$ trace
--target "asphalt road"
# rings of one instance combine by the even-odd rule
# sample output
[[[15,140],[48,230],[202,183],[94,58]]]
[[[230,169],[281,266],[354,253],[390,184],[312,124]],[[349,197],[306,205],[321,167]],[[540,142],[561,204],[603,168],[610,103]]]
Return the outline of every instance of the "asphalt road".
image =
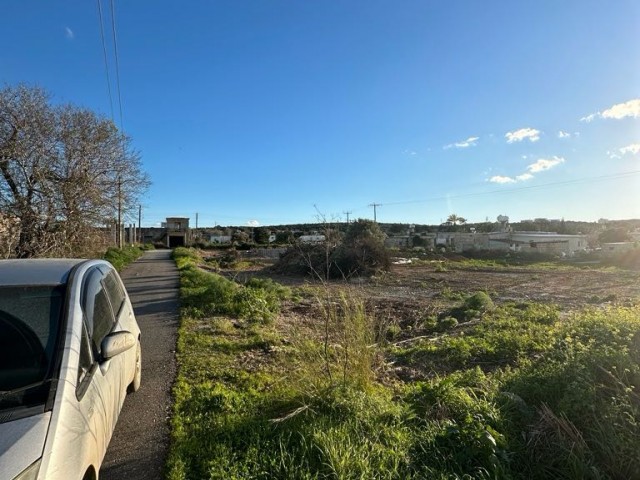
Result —
[[[139,391],[127,396],[100,472],[100,480],[116,480],[161,479],[169,444],[169,428],[168,421],[171,403],[170,391],[176,373],[175,350],[178,321],[178,272],[168,250],[148,251],[142,257],[124,269],[121,275],[131,299],[137,320],[142,332],[142,382]]]

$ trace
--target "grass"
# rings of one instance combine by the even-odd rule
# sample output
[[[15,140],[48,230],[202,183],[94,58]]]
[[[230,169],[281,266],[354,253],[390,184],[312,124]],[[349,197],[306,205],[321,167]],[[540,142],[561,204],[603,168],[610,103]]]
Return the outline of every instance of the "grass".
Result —
[[[120,249],[113,247],[108,249],[103,258],[108,261],[120,272],[125,266],[139,258],[143,254],[145,250],[150,249],[145,246],[141,247],[137,246],[126,246]]]
[[[557,307],[534,303],[494,304],[487,294],[465,295],[456,307],[476,312],[443,329],[439,324],[450,315],[433,322],[423,339],[392,345],[378,340],[376,319],[351,292],[304,291],[305,299],[315,294],[317,316],[312,324],[279,326],[276,307],[268,321],[257,321],[237,305],[254,299],[236,292],[263,291],[277,305],[291,296],[289,290],[270,281],[256,280],[243,286],[198,270],[199,258],[192,251],[175,251],[182,278],[182,321],[178,343],[179,373],[174,389],[175,404],[172,419],[172,442],[167,469],[168,479],[370,479],[476,478],[497,479],[597,479],[640,478],[640,395],[640,306],[592,308],[573,313],[561,312]],[[421,373],[409,376],[388,374],[390,362],[401,371]]]

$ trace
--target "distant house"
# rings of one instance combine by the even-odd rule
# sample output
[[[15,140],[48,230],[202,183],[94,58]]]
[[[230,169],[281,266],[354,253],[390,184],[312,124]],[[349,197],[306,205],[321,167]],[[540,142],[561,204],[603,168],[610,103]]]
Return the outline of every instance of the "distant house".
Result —
[[[327,236],[315,233],[313,234],[309,235],[304,235],[300,236],[297,240],[302,243],[320,243],[325,241]]]
[[[587,235],[570,235],[560,234],[553,232],[515,232],[495,235],[489,240],[489,249],[506,249],[517,252],[532,253],[542,253],[560,255],[572,255],[579,251],[584,251],[587,247]]]
[[[614,242],[610,243],[602,243],[601,255],[606,256],[613,256],[627,252],[632,250],[637,247],[636,242]]]
[[[181,217],[167,217],[166,221],[162,225],[166,230],[167,235],[166,238],[166,245],[170,248],[189,245],[190,241],[189,232],[189,218]]]
[[[444,232],[421,235],[423,242],[431,248],[451,250],[459,253],[477,250],[496,250],[535,253],[533,252],[559,255],[572,255],[587,248],[587,235],[565,235],[552,232],[518,232],[506,231],[486,233],[470,232]],[[404,235],[388,237],[385,241],[386,246],[408,247],[412,246],[412,239]]]
[[[211,243],[222,244],[231,243],[232,239],[232,235],[225,235],[213,234],[209,236],[209,242]]]

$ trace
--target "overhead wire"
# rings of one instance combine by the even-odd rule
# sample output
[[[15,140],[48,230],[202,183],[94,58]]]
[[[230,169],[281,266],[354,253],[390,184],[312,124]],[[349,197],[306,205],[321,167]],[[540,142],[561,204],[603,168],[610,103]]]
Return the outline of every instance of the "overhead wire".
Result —
[[[621,172],[614,174],[603,175],[592,177],[587,177],[576,179],[536,185],[531,185],[514,188],[499,190],[493,190],[482,192],[476,192],[457,194],[452,194],[417,200],[411,200],[391,202],[384,202],[379,205],[384,206],[389,206],[424,203],[442,200],[473,197],[486,195],[512,193],[520,191],[550,187],[560,186],[604,180],[620,178],[624,178],[635,175],[640,174],[640,170],[633,170],[635,171]],[[358,211],[369,207],[369,205],[358,208]]]
[[[121,94],[120,79],[119,56],[117,40],[115,19],[115,15],[114,0],[110,0],[111,20],[112,33],[114,49],[114,53],[116,70],[116,86],[118,99],[120,122],[120,128],[123,134],[124,133],[122,99]]]
[[[111,82],[109,72],[109,68],[107,51],[104,32],[102,5],[101,4],[101,0],[97,0],[99,18],[101,39],[102,43],[104,63],[105,65],[105,71],[107,82],[109,101],[111,117],[111,120],[114,121],[113,99],[112,95],[111,86]]]

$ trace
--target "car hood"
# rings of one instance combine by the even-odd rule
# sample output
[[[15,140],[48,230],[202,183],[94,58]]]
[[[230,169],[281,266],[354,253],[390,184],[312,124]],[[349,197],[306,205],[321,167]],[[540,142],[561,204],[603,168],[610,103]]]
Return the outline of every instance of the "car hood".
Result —
[[[42,456],[45,441],[51,418],[51,412],[44,413],[0,424],[0,468],[3,478],[13,478],[32,463]]]

